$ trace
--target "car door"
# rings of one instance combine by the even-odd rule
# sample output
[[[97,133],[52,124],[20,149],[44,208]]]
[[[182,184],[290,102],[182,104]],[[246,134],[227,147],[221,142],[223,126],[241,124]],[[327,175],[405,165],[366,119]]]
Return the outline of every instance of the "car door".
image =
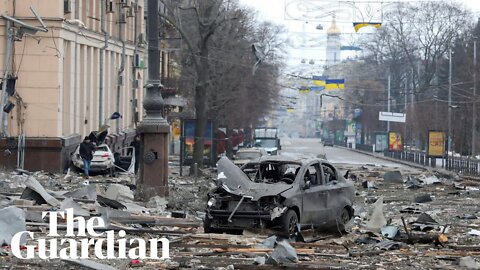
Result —
[[[339,214],[343,205],[341,201],[344,196],[342,193],[345,192],[344,187],[338,180],[338,171],[331,165],[322,161],[321,166],[321,170],[323,175],[324,183],[324,196],[323,198],[325,201],[321,203],[325,206],[325,219],[327,223],[334,224],[336,218]]]
[[[326,206],[325,208],[326,200],[325,187],[323,184],[323,180],[321,172],[320,164],[319,162],[315,162],[308,165],[305,170],[303,177],[304,185],[307,185],[307,187],[303,189],[302,210],[302,214],[301,223],[320,225],[324,223],[324,216],[326,213]],[[309,187],[308,186],[307,181],[311,181]]]

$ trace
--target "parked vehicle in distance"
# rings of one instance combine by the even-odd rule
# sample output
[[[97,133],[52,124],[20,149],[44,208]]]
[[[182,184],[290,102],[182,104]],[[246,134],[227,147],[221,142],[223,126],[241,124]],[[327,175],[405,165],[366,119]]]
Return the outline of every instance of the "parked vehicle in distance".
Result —
[[[210,191],[208,197],[204,227],[205,232],[219,233],[224,232],[239,233],[248,228],[269,228],[278,230],[291,238],[297,233],[297,225],[319,229],[330,229],[341,230],[354,215],[353,204],[355,191],[353,183],[341,176],[335,167],[326,160],[318,159],[293,159],[282,156],[265,156],[257,162],[250,162],[239,168],[226,157],[221,158],[217,165],[218,176],[217,181],[217,187]]]
[[[323,140],[323,146],[328,146],[333,147],[334,145],[334,140],[332,139],[327,139],[329,138]]]
[[[254,131],[254,147],[262,148],[266,151],[268,155],[278,155],[281,148],[280,140],[278,137],[278,129],[269,127],[270,128],[256,128]]]
[[[267,154],[265,150],[261,148],[240,148],[242,149],[238,150],[234,157],[234,161],[233,159],[234,164],[240,167],[245,164],[252,161],[256,161],[260,159],[262,156],[266,156]]]

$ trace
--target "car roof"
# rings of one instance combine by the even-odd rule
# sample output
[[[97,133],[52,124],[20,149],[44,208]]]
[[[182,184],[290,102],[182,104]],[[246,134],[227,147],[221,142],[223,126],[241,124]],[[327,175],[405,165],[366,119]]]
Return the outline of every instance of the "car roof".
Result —
[[[275,155],[273,156],[264,156],[260,158],[259,163],[270,162],[279,162],[292,163],[296,163],[300,165],[305,165],[314,162],[318,162],[329,163],[327,160],[318,158],[304,157],[300,157],[294,158],[289,156]]]

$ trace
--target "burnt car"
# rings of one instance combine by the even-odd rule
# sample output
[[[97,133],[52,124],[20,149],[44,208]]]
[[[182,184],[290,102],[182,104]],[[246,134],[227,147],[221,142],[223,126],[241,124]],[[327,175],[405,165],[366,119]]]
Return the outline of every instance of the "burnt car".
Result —
[[[344,179],[333,165],[323,159],[292,159],[282,156],[266,156],[255,162],[249,163],[239,168],[226,157],[221,158],[217,165],[218,174],[217,185],[209,194],[204,222],[204,230],[208,233],[218,233],[225,232],[240,233],[247,228],[268,228],[277,230],[290,237],[296,234],[299,228],[306,227],[320,229],[328,229],[343,230],[344,226],[353,217],[354,211],[352,206],[355,192],[353,183]]]

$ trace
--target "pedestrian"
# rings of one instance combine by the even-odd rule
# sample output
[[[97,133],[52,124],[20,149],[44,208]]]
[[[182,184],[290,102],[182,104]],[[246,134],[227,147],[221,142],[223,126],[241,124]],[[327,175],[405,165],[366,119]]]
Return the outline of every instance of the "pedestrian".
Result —
[[[134,139],[130,144],[131,145],[129,146],[134,148],[135,158],[135,162],[134,166],[135,170],[135,175],[138,171],[139,163],[140,143],[141,140],[139,135],[136,135]],[[133,149],[129,149],[127,154],[131,154],[132,150]]]
[[[79,152],[82,159],[83,160],[84,178],[87,179],[89,178],[89,173],[91,162],[95,149],[95,145],[93,144],[88,136],[86,136],[80,146]]]

